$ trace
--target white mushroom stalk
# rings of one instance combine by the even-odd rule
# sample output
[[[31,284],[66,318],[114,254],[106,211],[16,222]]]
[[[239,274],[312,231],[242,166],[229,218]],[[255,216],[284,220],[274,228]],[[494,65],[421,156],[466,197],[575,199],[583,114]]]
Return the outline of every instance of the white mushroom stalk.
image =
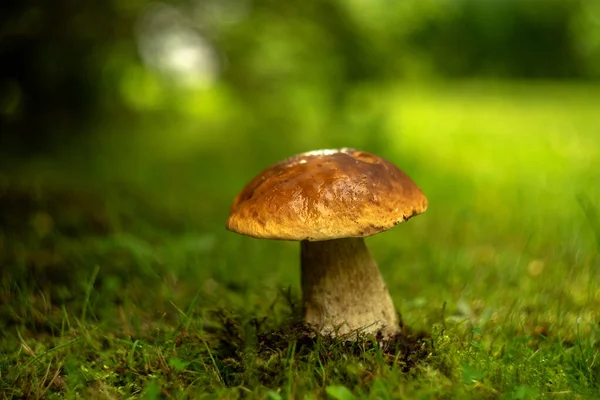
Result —
[[[301,241],[301,281],[305,318],[305,323],[324,335],[344,336],[351,339],[359,334],[369,334],[382,335],[384,340],[401,332],[395,308],[377,265],[370,253],[363,238],[345,238],[317,242]]]

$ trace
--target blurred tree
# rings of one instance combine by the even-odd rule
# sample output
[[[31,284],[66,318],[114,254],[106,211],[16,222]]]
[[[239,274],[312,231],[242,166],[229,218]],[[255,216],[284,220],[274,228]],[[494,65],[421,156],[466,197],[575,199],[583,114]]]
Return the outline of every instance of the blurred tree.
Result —
[[[479,76],[489,76],[509,78],[541,78],[545,79],[568,78],[586,78],[586,65],[592,61],[580,52],[578,44],[579,38],[575,37],[571,22],[583,11],[581,0],[558,0],[534,1],[510,0],[496,1],[456,0],[454,17],[427,21],[409,36],[409,41],[417,47],[429,50],[437,71],[443,75],[452,77]]]
[[[71,0],[60,0],[49,2],[38,0],[27,2],[9,0],[4,2],[0,16],[0,87],[0,126],[5,142],[10,139],[6,134],[11,133],[16,142],[15,136],[26,135],[24,140],[28,147],[38,145],[43,147],[47,136],[73,132],[82,127],[81,123],[98,109],[99,98],[108,95],[118,102],[118,96],[100,85],[105,55],[118,46],[124,46],[123,53],[129,60],[135,61],[135,45],[130,31],[136,15],[125,15],[117,13],[113,2],[84,3]]]
[[[406,0],[395,2],[384,0],[321,0],[284,2],[271,0],[176,0],[157,4],[144,0],[85,3],[69,0],[19,2],[6,0],[0,18],[0,146],[12,141],[25,143],[26,148],[48,136],[81,134],[90,119],[133,122],[130,116],[184,112],[198,108],[206,111],[188,114],[189,119],[209,118],[215,107],[236,109],[236,124],[228,127],[251,133],[267,128],[277,132],[330,132],[334,136],[347,134],[340,112],[357,99],[353,92],[375,91],[394,80],[440,77],[479,77],[565,79],[591,79],[600,77],[600,9],[590,0]],[[204,87],[184,88],[168,75],[193,72],[190,66],[205,68]],[[377,124],[364,120],[369,127]]]

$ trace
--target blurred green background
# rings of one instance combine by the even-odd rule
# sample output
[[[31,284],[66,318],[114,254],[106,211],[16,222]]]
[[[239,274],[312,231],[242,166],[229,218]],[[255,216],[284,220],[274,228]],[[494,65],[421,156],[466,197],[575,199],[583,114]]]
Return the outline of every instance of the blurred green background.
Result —
[[[135,280],[146,265],[151,276],[195,277],[180,284],[193,288],[212,279],[233,285],[233,293],[263,295],[256,287],[243,291],[238,285],[297,288],[296,244],[262,243],[224,231],[230,201],[246,182],[266,166],[295,153],[320,148],[352,146],[387,157],[409,173],[431,199],[429,213],[371,242],[399,305],[415,296],[431,296],[422,287],[436,283],[432,303],[459,298],[471,283],[483,293],[503,275],[504,291],[518,293],[526,282],[528,264],[553,258],[555,267],[546,273],[563,277],[574,260],[586,259],[598,250],[596,213],[600,168],[600,2],[579,0],[464,0],[342,1],[202,0],[155,2],[136,0],[89,3],[61,0],[54,2],[8,2],[2,16],[0,48],[1,190],[24,190],[23,198],[3,196],[3,230],[6,271],[46,271],[49,264],[64,272],[65,265],[87,278],[93,264]],[[34,259],[10,240],[20,223],[45,255]],[[74,248],[48,248],[44,238],[54,233],[76,239]],[[111,246],[127,248],[126,270],[104,256]],[[404,265],[424,279],[408,283],[403,279]],[[69,190],[63,197],[46,193],[47,187]],[[70,191],[84,189],[94,194],[80,199]],[[94,242],[100,231],[110,243]],[[101,228],[87,227],[96,217]],[[109,205],[92,206],[99,200]]]
[[[591,95],[600,76],[600,2],[576,0],[521,0],[487,1],[472,0],[334,1],[280,2],[264,0],[202,0],[154,2],[140,0],[110,1],[94,5],[62,0],[50,7],[43,1],[8,2],[2,14],[0,104],[4,148],[20,145],[27,154],[33,148],[62,147],[83,136],[112,136],[137,148],[136,138],[144,143],[138,153],[153,152],[180,159],[195,154],[222,154],[225,142],[231,147],[227,152],[250,157],[255,153],[283,155],[301,149],[346,144],[386,150],[390,137],[401,137],[406,133],[398,126],[387,126],[383,120],[391,115],[408,113],[392,105],[412,82],[431,86],[457,80],[516,81],[547,99],[539,82],[578,82]],[[551,97],[562,98],[564,94],[556,90]],[[487,92],[490,86],[475,83]]]

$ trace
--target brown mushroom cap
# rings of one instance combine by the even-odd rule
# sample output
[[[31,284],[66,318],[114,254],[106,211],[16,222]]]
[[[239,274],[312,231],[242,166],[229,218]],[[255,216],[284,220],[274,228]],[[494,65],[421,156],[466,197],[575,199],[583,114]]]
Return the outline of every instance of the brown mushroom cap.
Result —
[[[382,158],[366,152],[346,148],[308,152],[293,156],[266,169],[245,186],[234,200],[227,223],[227,229],[248,236],[271,239],[320,241],[348,237],[366,237],[386,230],[426,210],[428,202],[421,190],[406,174],[393,164]]]

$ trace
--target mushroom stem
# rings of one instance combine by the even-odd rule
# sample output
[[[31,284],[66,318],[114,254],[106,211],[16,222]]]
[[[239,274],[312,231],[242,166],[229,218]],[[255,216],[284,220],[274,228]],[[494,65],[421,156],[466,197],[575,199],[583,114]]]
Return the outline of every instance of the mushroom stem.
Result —
[[[326,335],[343,335],[356,331],[372,334],[381,333],[386,339],[400,332],[397,315],[392,301],[378,268],[367,247],[363,238],[345,238],[325,241],[301,241],[301,280],[305,317],[305,323],[314,328],[320,333]]]

